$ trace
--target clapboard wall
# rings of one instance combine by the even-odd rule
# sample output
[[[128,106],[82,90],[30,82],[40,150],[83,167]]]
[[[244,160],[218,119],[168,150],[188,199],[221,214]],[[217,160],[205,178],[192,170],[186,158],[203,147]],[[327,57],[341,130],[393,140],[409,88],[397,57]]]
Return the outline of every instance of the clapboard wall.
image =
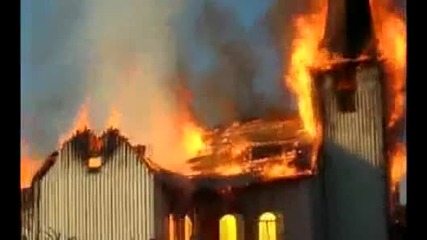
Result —
[[[34,199],[33,229],[28,239],[44,238],[48,232],[61,234],[62,238],[74,238],[80,240],[101,240],[140,239],[144,240],[157,239],[163,239],[164,225],[168,210],[166,209],[162,187],[156,183],[155,176],[144,160],[127,141],[122,141],[111,155],[102,157],[103,165],[95,171],[88,168],[86,159],[82,159],[75,145],[70,141],[62,147],[53,163],[45,172],[37,177],[33,183]]]

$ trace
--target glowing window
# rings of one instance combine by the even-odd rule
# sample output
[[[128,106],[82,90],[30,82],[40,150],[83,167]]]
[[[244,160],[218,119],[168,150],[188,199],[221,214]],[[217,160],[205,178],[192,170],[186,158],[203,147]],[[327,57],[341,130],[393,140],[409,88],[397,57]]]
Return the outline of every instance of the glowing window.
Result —
[[[228,214],[226,215],[224,215],[220,220],[219,224],[220,236],[220,240],[237,240],[237,220],[235,216]]]
[[[174,218],[172,214],[171,213],[168,217],[168,221],[169,233],[169,240],[175,240],[175,231],[176,225],[175,227],[175,222]]]
[[[177,224],[175,217],[171,214],[168,216],[169,240],[174,240],[182,238],[183,233],[184,240],[190,240],[192,235],[192,223],[191,219],[187,216],[186,217],[182,219],[178,219],[179,224]],[[177,237],[180,236],[181,236],[181,237]]]
[[[101,167],[102,163],[101,157],[96,157],[92,158],[89,158],[88,165],[89,168],[92,169],[96,169],[100,167]]]
[[[277,219],[276,215],[270,212],[267,212],[262,214],[259,218],[259,240],[276,240],[277,238]]]
[[[191,219],[187,216],[185,216],[184,223],[184,239],[186,240],[190,240],[192,235],[192,223]]]

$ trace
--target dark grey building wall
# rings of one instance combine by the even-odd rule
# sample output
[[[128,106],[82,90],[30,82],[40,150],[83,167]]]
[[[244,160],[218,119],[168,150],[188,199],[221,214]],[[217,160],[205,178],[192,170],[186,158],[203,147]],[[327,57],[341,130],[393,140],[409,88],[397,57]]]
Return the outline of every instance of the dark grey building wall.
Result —
[[[313,205],[313,185],[317,180],[311,177],[303,179],[278,181],[249,186],[242,189],[233,190],[230,195],[218,196],[208,196],[206,202],[196,202],[195,206],[199,211],[198,220],[202,229],[199,230],[200,235],[198,239],[217,239],[219,219],[226,214],[231,214],[240,215],[243,226],[244,240],[258,240],[258,229],[259,217],[266,212],[271,212],[279,217],[278,224],[278,240],[316,240],[321,239],[315,236],[315,225],[319,224],[314,216]]]

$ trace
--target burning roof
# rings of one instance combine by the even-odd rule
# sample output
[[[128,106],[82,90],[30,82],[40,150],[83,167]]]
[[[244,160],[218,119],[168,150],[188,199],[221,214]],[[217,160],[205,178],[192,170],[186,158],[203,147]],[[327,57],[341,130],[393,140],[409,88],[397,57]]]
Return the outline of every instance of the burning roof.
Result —
[[[97,167],[102,167],[105,163],[105,159],[111,159],[109,158],[121,144],[126,144],[131,145],[137,155],[141,157],[138,159],[152,171],[160,171],[160,168],[145,155],[146,147],[141,145],[136,145],[134,146],[129,143],[127,138],[122,135],[119,130],[111,128],[99,135],[97,135],[91,130],[86,128],[86,129],[80,131],[76,131],[71,138],[67,140],[61,145],[60,150],[69,144],[74,148],[76,153],[80,156],[79,160],[87,161],[87,167],[92,168],[89,165],[90,159],[101,158],[101,164]],[[47,157],[43,164],[36,173],[33,178],[32,182],[37,181],[43,177],[56,162],[60,151],[55,151]]]
[[[138,145],[132,147],[151,171],[155,171],[160,178],[167,182],[174,182],[169,180],[178,178],[186,182],[192,179],[196,181],[204,181],[200,179],[221,178],[229,184],[247,179],[244,183],[282,178],[293,178],[313,174],[314,167],[312,163],[313,153],[310,138],[302,128],[301,122],[297,118],[285,120],[256,120],[244,123],[235,123],[228,127],[205,132],[203,138],[204,147],[195,158],[189,159],[188,163],[192,168],[192,173],[187,175],[173,172],[162,168],[156,164],[145,154],[146,150],[145,146]],[[130,144],[127,139],[116,129],[110,128],[98,136],[91,130],[86,128],[75,132],[72,136],[61,145],[61,149],[69,143],[80,158],[88,166],[90,159],[97,158],[101,159],[98,167],[102,167],[120,144]],[[49,155],[42,166],[34,176],[33,182],[43,177],[55,163],[60,152],[56,151]]]
[[[197,157],[189,160],[195,173],[192,177],[200,178],[201,176],[210,177],[250,176],[266,180],[274,178],[295,178],[293,177],[312,175],[314,168],[312,161],[313,157],[315,158],[310,137],[302,128],[301,123],[298,118],[278,121],[256,120],[244,123],[235,123],[226,128],[220,129],[216,129],[205,134],[204,139],[206,146]]]

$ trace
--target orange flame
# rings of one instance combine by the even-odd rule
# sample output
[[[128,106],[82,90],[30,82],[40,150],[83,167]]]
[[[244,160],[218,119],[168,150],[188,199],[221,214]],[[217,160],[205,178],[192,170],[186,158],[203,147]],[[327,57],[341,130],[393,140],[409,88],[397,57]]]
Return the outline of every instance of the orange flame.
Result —
[[[39,161],[35,160],[35,159],[30,157],[28,153],[28,146],[24,140],[22,140],[21,143],[21,149],[20,170],[21,173],[20,178],[20,188],[27,188],[31,186],[32,179],[34,175],[41,166],[43,164]]]
[[[118,129],[119,127],[122,116],[122,114],[116,109],[118,108],[112,107],[109,117],[108,117],[106,126],[107,128],[111,128]]]
[[[370,3],[372,11],[375,35],[378,41],[378,49],[381,56],[384,60],[385,69],[391,83],[387,84],[391,87],[392,101],[390,108],[390,114],[387,125],[391,129],[404,116],[406,74],[406,46],[407,42],[406,29],[406,24],[402,16],[393,11],[391,3],[389,0],[371,0]]]
[[[404,117],[405,106],[406,66],[406,46],[407,42],[406,29],[406,24],[403,16],[399,15],[392,7],[392,3],[388,0],[371,0],[370,4],[372,12],[375,35],[377,40],[379,53],[384,62],[384,65],[387,76],[390,95],[390,100],[389,113],[387,123],[388,129],[394,129],[399,121]],[[403,143],[397,143],[392,150],[390,157],[390,178],[392,191],[395,191],[398,184],[402,177],[406,172],[407,157],[406,156],[406,145]]]
[[[263,177],[266,179],[273,179],[281,177],[287,177],[298,176],[299,174],[303,174],[303,172],[302,172],[295,167],[294,166],[290,166],[286,164],[275,164],[273,165],[269,165],[263,169]]]
[[[407,156],[406,148],[406,144],[402,143],[398,143],[395,147],[391,154],[390,158],[391,164],[390,175],[393,192],[395,190],[404,175],[406,175],[407,168],[406,164]]]
[[[227,164],[221,165],[215,168],[215,173],[221,176],[231,176],[240,174],[244,172],[245,171],[245,167],[241,164],[237,163],[233,164]]]
[[[190,109],[190,104],[192,100],[191,94],[182,84],[178,90],[179,102],[178,109],[179,118],[178,122],[181,132],[181,142],[185,152],[186,158],[192,158],[196,156],[205,148],[205,144],[203,139],[204,129],[197,123],[193,114]]]
[[[78,112],[71,128],[66,134],[62,134],[59,138],[59,146],[63,146],[61,145],[70,138],[71,138],[73,134],[77,131],[81,131],[85,129],[90,127],[89,120],[89,112],[88,105],[89,104],[86,103],[82,104]]]
[[[187,155],[191,157],[197,156],[198,155],[200,151],[202,151],[205,146],[204,142],[202,138],[204,130],[195,124],[189,121],[189,122],[184,123],[183,126],[182,132],[183,136],[182,135],[183,140],[182,140],[186,154]]]
[[[295,37],[292,43],[292,49],[290,69],[285,79],[286,84],[296,96],[298,106],[299,114],[302,120],[304,128],[313,139],[318,139],[321,132],[320,126],[314,110],[313,101],[313,80],[310,70],[315,67],[323,67],[327,61],[327,51],[319,49],[319,45],[323,38],[326,23],[327,3],[325,0],[317,0],[313,2],[312,13],[298,16],[295,20],[295,24],[296,30]]]

